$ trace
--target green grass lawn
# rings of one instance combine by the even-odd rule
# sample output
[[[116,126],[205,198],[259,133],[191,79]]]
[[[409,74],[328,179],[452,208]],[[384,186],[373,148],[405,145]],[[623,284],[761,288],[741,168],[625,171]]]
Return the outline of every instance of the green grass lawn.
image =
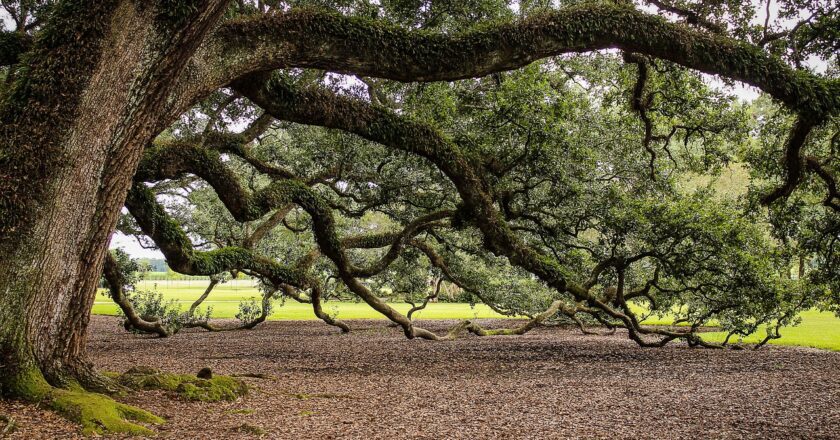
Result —
[[[803,346],[840,351],[840,320],[834,314],[812,310],[802,313],[802,322],[799,326],[782,329],[782,338],[770,341],[771,344]],[[259,299],[260,294],[251,280],[236,280],[217,286],[202,306],[213,306],[213,318],[233,318],[238,311],[239,302],[251,298]],[[455,319],[504,318],[485,305],[479,303],[473,307],[465,303],[430,303],[426,309],[415,314],[419,319]],[[202,294],[207,284],[207,280],[173,281],[159,280],[161,281],[142,281],[138,287],[144,290],[155,290],[162,293],[166,299],[175,299],[185,311],[192,302]],[[365,303],[327,301],[324,305],[325,311],[331,314],[337,313],[338,319],[385,319]],[[269,320],[309,320],[316,319],[309,304],[301,304],[288,299],[281,307],[278,302]],[[93,308],[93,314],[112,315],[117,314],[117,306],[107,297],[99,296]],[[725,337],[724,333],[703,333],[704,340],[720,342]],[[764,336],[764,330],[760,329],[756,334],[744,339],[745,342],[759,342]],[[411,307],[404,303],[391,303],[390,305],[404,314]],[[652,319],[644,323],[651,325],[668,325],[669,321]]]
[[[214,319],[233,318],[238,311],[240,301],[252,298],[259,300],[261,294],[249,280],[237,280],[216,286],[210,296],[202,303],[202,307],[212,306]],[[431,303],[423,310],[413,315],[421,319],[454,319],[505,318],[482,304],[477,304],[473,307],[466,303]],[[137,287],[142,290],[154,290],[163,294],[166,300],[175,299],[185,311],[204,291],[207,281],[193,280],[189,281],[141,281]],[[386,319],[365,303],[328,301],[323,304],[326,313],[336,314],[338,319]],[[288,299],[282,307],[278,301],[269,320],[311,320],[318,319],[313,313],[311,305],[298,303]],[[99,295],[94,305],[92,313],[103,315],[116,315],[118,308],[108,297]],[[411,306],[405,303],[391,303],[390,305],[405,314]]]
[[[794,327],[782,328],[781,333],[782,337],[777,340],[772,340],[768,343],[773,344],[810,347],[840,351],[840,320],[833,313],[811,310],[801,313],[802,323]],[[760,342],[766,335],[764,328],[744,339],[744,342],[755,343]],[[703,333],[703,338],[710,341],[722,342],[727,334],[721,332],[714,333]],[[729,341],[737,341],[734,336]]]

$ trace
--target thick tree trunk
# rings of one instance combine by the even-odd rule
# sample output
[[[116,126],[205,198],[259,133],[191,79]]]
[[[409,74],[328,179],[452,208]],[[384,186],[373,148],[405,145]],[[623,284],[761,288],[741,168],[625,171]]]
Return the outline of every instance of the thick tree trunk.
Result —
[[[59,72],[51,66],[43,66],[42,78],[54,79],[48,75],[72,75],[78,90],[56,90],[79,95],[63,99],[29,92],[25,105],[0,110],[6,125],[0,157],[0,173],[13,177],[1,189],[4,193],[1,208],[18,221],[5,223],[0,230],[0,306],[0,394],[30,396],[33,384],[45,385],[42,376],[52,385],[65,386],[77,382],[87,388],[100,388],[108,382],[96,375],[85,358],[86,331],[109,238],[115,225],[143,149],[165,124],[160,117],[168,92],[190,54],[223,9],[224,1],[213,2],[168,31],[153,8],[138,6],[142,1],[109,1],[87,6],[95,16],[78,16],[78,6],[68,7],[68,17],[58,17],[51,26],[77,26],[59,20],[96,20],[101,23],[82,37],[88,37],[85,55],[77,56]],[[33,127],[30,114],[49,105],[48,111],[61,112],[55,119],[39,118]],[[36,172],[29,181],[18,169],[20,161],[38,161],[29,167]],[[35,199],[14,206],[20,194],[33,193]],[[77,48],[47,47],[45,56]],[[13,152],[20,147],[36,155],[29,159]],[[45,139],[49,147],[39,151],[34,143]]]

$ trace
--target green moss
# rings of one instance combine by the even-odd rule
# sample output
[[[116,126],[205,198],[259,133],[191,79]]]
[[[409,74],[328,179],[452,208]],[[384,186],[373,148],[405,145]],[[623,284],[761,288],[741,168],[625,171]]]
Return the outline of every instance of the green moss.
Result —
[[[144,368],[134,368],[116,378],[119,384],[137,390],[162,390],[175,393],[187,400],[204,402],[231,401],[247,394],[248,388],[245,383],[235,378],[224,376],[215,376],[210,379],[200,379],[193,375],[162,373],[152,369]]]
[[[89,435],[107,433],[123,433],[135,435],[153,435],[154,431],[130,421],[152,424],[163,424],[164,420],[144,410],[117,402],[104,395],[94,393],[56,389],[51,394],[51,407],[58,412],[69,419],[82,425],[83,433]]]
[[[14,396],[19,396],[32,401],[43,399],[48,396],[52,388],[46,381],[40,370],[36,368],[32,368],[24,371],[19,374],[13,379],[8,381],[11,386],[10,394]]]
[[[251,409],[237,409],[235,410],[230,410],[225,412],[226,414],[235,415],[249,415],[254,413],[255,411]]]
[[[265,430],[257,426],[246,423],[244,423],[238,427],[237,431],[248,434],[261,436],[267,433]]]
[[[183,382],[178,388],[177,392],[188,400],[196,400],[206,402],[211,402],[223,400],[233,400],[246,394],[248,389],[245,383],[233,378],[222,376],[217,376],[207,380],[200,379],[190,382]]]

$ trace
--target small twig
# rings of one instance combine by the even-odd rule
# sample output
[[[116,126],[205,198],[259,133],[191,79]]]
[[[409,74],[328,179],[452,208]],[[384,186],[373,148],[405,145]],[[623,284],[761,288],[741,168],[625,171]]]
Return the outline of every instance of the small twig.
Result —
[[[0,431],[0,435],[5,436],[11,434],[15,431],[16,427],[16,423],[14,417],[10,416],[11,415],[0,414],[0,421],[5,422],[5,427]]]

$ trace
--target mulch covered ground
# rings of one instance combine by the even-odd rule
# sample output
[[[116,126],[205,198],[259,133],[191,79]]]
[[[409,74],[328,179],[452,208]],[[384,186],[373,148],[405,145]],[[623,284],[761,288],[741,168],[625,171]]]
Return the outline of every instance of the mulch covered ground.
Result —
[[[252,387],[251,395],[233,402],[209,404],[182,402],[160,392],[140,392],[123,400],[165,417],[169,423],[156,428],[159,438],[186,439],[260,438],[304,439],[355,438],[363,439],[446,438],[840,438],[840,353],[798,348],[767,347],[758,351],[720,351],[693,349],[677,344],[661,349],[640,349],[621,335],[606,337],[582,335],[572,329],[542,328],[520,337],[469,337],[453,342],[410,341],[381,321],[355,321],[351,335],[342,335],[320,322],[268,322],[251,331],[226,333],[185,332],[167,340],[127,335],[111,317],[94,317],[89,347],[96,365],[103,370],[122,371],[140,364],[175,372],[192,373],[209,366],[218,374],[261,374],[265,379],[245,378]],[[48,411],[16,402],[0,402],[0,412],[13,415],[19,427],[12,439],[83,439],[76,427]],[[442,329],[449,323],[433,323],[426,327]]]

